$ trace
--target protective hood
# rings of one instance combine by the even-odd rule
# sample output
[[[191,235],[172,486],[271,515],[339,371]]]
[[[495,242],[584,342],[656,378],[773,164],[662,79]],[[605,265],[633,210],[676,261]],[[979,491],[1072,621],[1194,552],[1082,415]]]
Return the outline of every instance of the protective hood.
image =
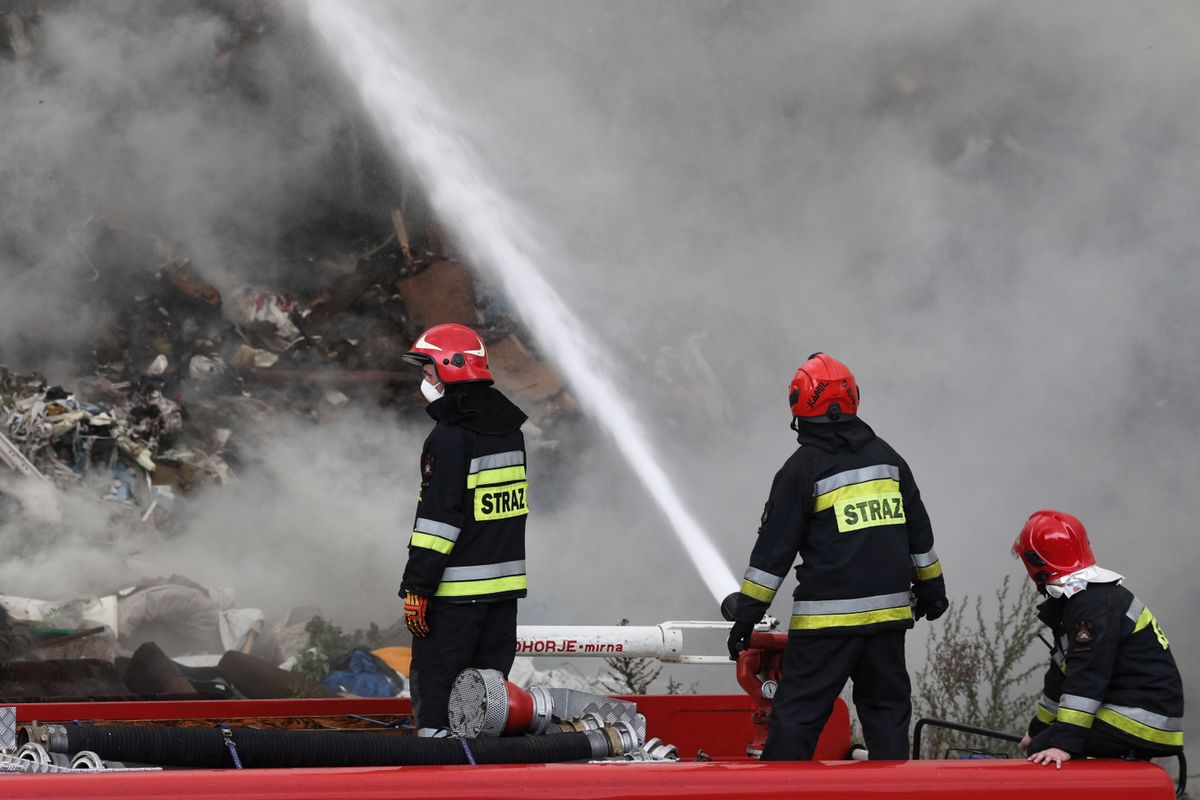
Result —
[[[1124,576],[1096,565],[1092,566],[1047,582],[1045,588],[1048,595],[1054,598],[1069,598],[1081,591],[1085,590],[1090,583],[1115,583],[1119,584],[1124,580]]]
[[[441,423],[458,425],[482,434],[503,434],[518,430],[527,419],[527,415],[499,391],[491,386],[480,383],[470,383],[462,385],[463,391],[457,391],[453,384],[447,386],[447,394],[426,406],[427,413],[435,420]]]
[[[870,441],[875,438],[874,432],[867,424],[857,417],[834,422],[826,421],[812,422],[802,418],[794,418],[793,427],[797,434],[797,440],[801,445],[814,446],[831,453],[844,449],[857,451]]]

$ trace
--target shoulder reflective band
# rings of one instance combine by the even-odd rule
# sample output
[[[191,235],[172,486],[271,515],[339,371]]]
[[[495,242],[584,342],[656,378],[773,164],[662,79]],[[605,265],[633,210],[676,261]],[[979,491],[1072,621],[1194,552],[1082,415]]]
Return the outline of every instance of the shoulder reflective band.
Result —
[[[435,594],[438,597],[460,597],[477,596],[522,590],[527,588],[526,568],[524,560],[520,560],[493,564],[448,568],[444,570],[441,582]]]
[[[1096,713],[1097,719],[1126,733],[1149,742],[1171,746],[1183,747],[1184,737],[1181,718],[1168,717],[1136,707],[1128,707],[1103,704]]]
[[[1044,693],[1038,703],[1036,711],[1036,716],[1039,721],[1045,724],[1051,724],[1056,721],[1059,706],[1055,701],[1050,700]]]
[[[817,630],[831,628],[865,626],[883,622],[912,620],[909,592],[891,594],[842,600],[816,601],[798,601],[793,606],[793,613],[789,626],[789,630]]]
[[[766,603],[772,602],[784,578],[749,566],[745,573],[743,582],[740,591],[748,596]]]
[[[525,457],[523,451],[509,451],[475,458],[470,462],[467,479],[467,489],[473,489],[481,485],[493,485],[526,479],[524,461]]]
[[[930,580],[942,575],[942,569],[936,552],[932,549],[925,553],[911,554],[912,568],[912,573],[914,580]]]
[[[1162,648],[1166,650],[1169,646],[1169,642],[1162,629],[1152,612],[1139,600],[1135,597],[1125,615],[1135,623],[1132,633],[1136,634],[1148,626],[1152,627],[1153,632]]]
[[[814,514],[833,508],[839,532],[846,533],[882,525],[902,524],[906,521],[899,481],[899,468],[892,465],[877,465],[842,472],[814,483]]]
[[[410,539],[409,546],[430,549],[445,554],[450,553],[461,530],[457,527],[444,523],[424,518],[417,518],[414,527],[414,531]]]
[[[522,481],[501,486],[481,486],[475,489],[474,498],[474,519],[478,521],[495,520],[528,515],[528,482]]]

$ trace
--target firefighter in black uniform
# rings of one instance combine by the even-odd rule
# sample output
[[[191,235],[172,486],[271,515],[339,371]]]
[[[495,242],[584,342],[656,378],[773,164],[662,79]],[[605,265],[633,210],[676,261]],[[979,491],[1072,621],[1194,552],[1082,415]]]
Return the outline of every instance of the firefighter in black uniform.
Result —
[[[904,634],[922,615],[934,620],[948,608],[942,570],[935,551],[930,521],[907,463],[858,416],[859,390],[848,367],[824,353],[814,354],[800,367],[791,383],[789,400],[800,447],[776,474],[737,602],[729,643],[731,659],[748,647],[752,627],[760,621],[799,553],[801,560],[780,684],[775,699],[762,760],[811,760],[819,736],[847,679],[853,680],[853,696],[871,759],[907,759],[911,693],[904,652]]]
[[[1182,751],[1184,698],[1182,684],[1166,635],[1150,609],[1122,584],[1123,576],[1097,566],[1083,523],[1073,516],[1051,509],[1033,513],[1013,544],[1014,555],[1021,559],[1039,591],[1049,597],[1038,609],[1039,618],[1053,631],[1054,643],[1040,701],[1021,746],[1035,763],[1060,765],[1072,757],[1129,757],[1146,759],[1174,755]]]
[[[410,681],[419,735],[435,736],[448,729],[448,698],[454,679],[465,668],[496,669],[507,676],[515,658],[517,599],[527,594],[524,533],[528,509],[524,440],[520,428],[527,416],[494,387],[484,344],[474,330],[458,324],[437,325],[421,335],[404,360],[423,367],[422,391],[430,402],[426,410],[437,423],[425,442],[421,458],[421,490],[401,587],[406,625],[414,636]]]

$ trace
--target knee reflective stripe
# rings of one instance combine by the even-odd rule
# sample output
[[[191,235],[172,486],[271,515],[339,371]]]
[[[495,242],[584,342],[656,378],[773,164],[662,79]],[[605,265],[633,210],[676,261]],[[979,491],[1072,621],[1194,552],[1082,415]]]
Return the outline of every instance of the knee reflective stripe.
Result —
[[[795,603],[789,626],[789,630],[815,630],[842,627],[856,627],[891,621],[912,620],[912,615],[908,592],[842,600],[816,601],[799,601]]]
[[[744,576],[740,591],[750,597],[768,603],[772,601],[784,579],[784,576],[777,576],[752,567],[748,567]]]
[[[410,546],[430,549],[445,554],[450,553],[462,529],[449,524],[424,518],[417,518],[409,544]]]
[[[912,573],[914,580],[929,580],[943,575],[938,556],[933,549],[925,553],[911,554],[912,568]]]
[[[1184,738],[1181,719],[1169,717],[1135,707],[1127,707],[1103,704],[1096,713],[1096,718],[1104,723],[1133,736],[1146,741],[1169,746],[1183,746]]]
[[[524,560],[519,560],[494,564],[446,568],[443,573],[442,580],[434,596],[440,597],[457,597],[478,596],[527,589],[526,567]]]

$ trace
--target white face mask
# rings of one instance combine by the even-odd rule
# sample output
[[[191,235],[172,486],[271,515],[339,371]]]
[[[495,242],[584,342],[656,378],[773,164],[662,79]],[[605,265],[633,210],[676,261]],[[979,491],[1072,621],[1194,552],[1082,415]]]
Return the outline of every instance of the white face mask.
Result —
[[[423,379],[421,385],[421,391],[429,404],[439,399],[443,396],[444,390],[439,388],[440,384],[436,386]]]

